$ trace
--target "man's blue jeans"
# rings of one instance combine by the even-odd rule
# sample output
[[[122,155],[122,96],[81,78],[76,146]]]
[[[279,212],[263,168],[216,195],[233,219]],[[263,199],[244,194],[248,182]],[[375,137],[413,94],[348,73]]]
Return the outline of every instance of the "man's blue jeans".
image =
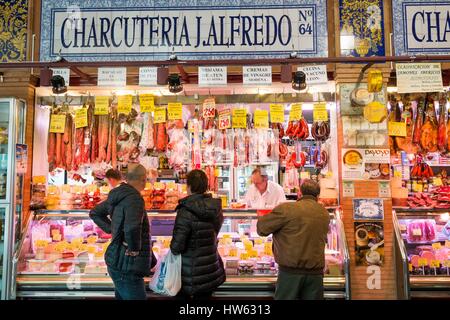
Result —
[[[115,288],[115,295],[116,299],[121,300],[146,300],[146,293],[144,279],[134,274],[126,274],[108,267],[108,272],[110,276],[113,281]]]

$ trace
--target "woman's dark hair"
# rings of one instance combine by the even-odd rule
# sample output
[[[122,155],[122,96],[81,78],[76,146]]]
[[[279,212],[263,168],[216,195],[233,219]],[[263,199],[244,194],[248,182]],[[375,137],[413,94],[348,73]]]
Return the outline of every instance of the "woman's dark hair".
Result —
[[[201,194],[205,193],[207,191],[208,185],[208,180],[206,175],[204,171],[200,170],[191,170],[187,175],[187,185],[189,186],[192,193]]]
[[[305,179],[300,188],[300,189],[303,196],[307,195],[317,197],[320,195],[320,185],[316,182],[312,180],[307,179],[306,181]]]
[[[106,171],[105,177],[109,179],[121,180],[122,179],[122,175],[120,171],[115,169],[110,169]]]

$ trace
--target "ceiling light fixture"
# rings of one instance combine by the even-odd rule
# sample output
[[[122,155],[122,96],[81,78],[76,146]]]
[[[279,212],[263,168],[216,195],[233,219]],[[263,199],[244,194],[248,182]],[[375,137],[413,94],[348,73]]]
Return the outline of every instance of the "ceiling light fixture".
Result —
[[[168,78],[168,87],[170,92],[173,93],[178,93],[182,91],[183,89],[183,85],[181,84],[181,80],[179,75],[177,74],[170,74]]]
[[[298,71],[294,73],[294,76],[292,80],[292,89],[299,91],[305,90],[307,86],[306,83],[306,75],[305,73],[301,71]]]
[[[63,77],[59,75],[55,75],[54,77],[53,75],[50,81],[52,86],[52,92],[55,94],[62,94],[67,92],[67,88],[65,84],[65,81]]]

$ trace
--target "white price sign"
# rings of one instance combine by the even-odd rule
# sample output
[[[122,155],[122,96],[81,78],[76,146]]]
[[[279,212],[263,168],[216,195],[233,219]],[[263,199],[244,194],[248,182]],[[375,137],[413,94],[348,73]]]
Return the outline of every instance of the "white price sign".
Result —
[[[98,86],[109,87],[125,87],[126,85],[126,81],[127,69],[124,67],[119,67],[117,68],[98,68]]]
[[[328,82],[327,71],[326,65],[313,65],[309,66],[302,66],[297,68],[297,71],[301,71],[305,73],[306,77],[306,84],[308,85],[321,84],[325,84]]]
[[[140,67],[139,70],[139,86],[153,86],[157,85],[157,67]]]
[[[443,91],[443,85],[441,69],[441,63],[396,63],[396,72],[398,93],[411,93],[434,92],[439,92]]]
[[[58,75],[62,76],[64,79],[66,87],[70,85],[70,69],[68,68],[51,68],[51,69],[53,72],[53,76]]]
[[[198,71],[199,77],[198,82],[199,86],[208,86],[227,85],[227,66],[200,66]]]
[[[270,66],[243,66],[243,84],[246,85],[271,85],[272,83],[272,67]]]

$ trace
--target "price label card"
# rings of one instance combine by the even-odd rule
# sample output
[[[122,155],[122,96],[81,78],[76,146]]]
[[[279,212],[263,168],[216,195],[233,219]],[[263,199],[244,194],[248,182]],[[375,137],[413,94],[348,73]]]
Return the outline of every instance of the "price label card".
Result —
[[[389,122],[388,125],[388,134],[389,136],[393,136],[406,137],[407,133],[406,123],[404,122]]]
[[[394,177],[401,178],[402,178],[402,172],[397,170],[395,171],[394,172]]]
[[[33,176],[32,179],[32,183],[35,184],[45,184],[46,182],[46,177],[44,176]]]
[[[141,113],[149,113],[154,111],[154,96],[150,94],[141,94],[140,96],[139,94],[140,108]]]
[[[127,115],[131,112],[132,104],[132,97],[133,96],[129,95],[118,96],[118,105],[117,110],[119,114],[122,113]]]
[[[268,111],[266,110],[255,110],[254,115],[254,127],[257,129],[267,129],[269,126],[268,115]]]
[[[66,116],[65,114],[52,114],[51,116],[50,127],[49,131],[52,133],[63,133],[65,132]]]
[[[432,248],[435,250],[438,250],[442,248],[441,243],[439,242],[434,243],[432,244]]]
[[[80,108],[75,111],[75,120],[74,118],[75,124],[75,128],[82,128],[88,126],[88,117],[87,113],[88,109],[86,108]]]
[[[246,122],[247,110],[245,109],[233,109],[232,112],[232,127],[235,128],[246,128],[247,120]]]
[[[222,130],[231,128],[231,114],[229,109],[224,109],[226,110],[221,110],[219,113],[219,129]]]
[[[94,115],[108,115],[109,113],[109,97],[107,96],[96,96],[95,99]]]
[[[237,255],[237,249],[235,248],[230,248],[229,250],[229,254],[227,254],[231,257],[236,257]]]
[[[280,104],[270,104],[270,118],[272,123],[283,123],[284,121],[284,106]]]
[[[306,171],[304,171],[300,173],[300,179],[302,180],[306,179],[310,179],[310,172]]]
[[[168,120],[181,120],[182,118],[182,103],[178,102],[176,103],[168,103]]]
[[[431,260],[431,267],[436,268],[440,268],[440,261],[438,260]]]
[[[291,105],[291,108],[289,116],[289,121],[296,121],[301,119],[302,117],[302,104],[298,103],[296,103]]]
[[[313,111],[313,121],[328,121],[328,114],[325,103],[316,103],[318,104],[314,104]]]
[[[165,123],[166,121],[166,107],[164,106],[157,106],[159,107],[155,107],[154,114],[154,122],[155,124],[160,123]]]
[[[207,98],[203,103],[203,118],[214,118],[216,113],[216,109],[215,100],[214,98]]]
[[[419,267],[429,266],[428,265],[428,260],[424,258],[419,258],[418,263]]]
[[[446,240],[445,243],[445,247],[449,249],[450,249],[450,241],[448,240]]]

